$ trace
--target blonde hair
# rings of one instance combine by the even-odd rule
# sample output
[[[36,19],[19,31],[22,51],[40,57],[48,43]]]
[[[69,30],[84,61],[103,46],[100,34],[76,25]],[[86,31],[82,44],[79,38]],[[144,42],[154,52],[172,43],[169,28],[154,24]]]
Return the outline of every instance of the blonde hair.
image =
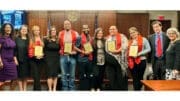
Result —
[[[166,34],[167,32],[168,37],[169,35],[169,33],[176,34],[177,36],[176,40],[177,39],[180,39],[180,34],[178,30],[176,29],[178,28],[175,28],[171,27],[173,28],[168,28]]]
[[[135,27],[130,27],[128,30],[129,32],[132,31],[130,30],[135,31],[139,33],[138,29]]]
[[[33,34],[36,29],[40,29],[41,28],[37,25],[33,25],[35,26],[32,26],[32,32]]]
[[[34,31],[38,29],[40,30],[40,27],[37,25],[36,25],[32,26],[32,28],[30,38],[30,43],[33,42],[31,43],[35,43],[35,40]],[[40,32],[39,37],[40,35],[40,39],[44,47],[43,39],[43,36]]]

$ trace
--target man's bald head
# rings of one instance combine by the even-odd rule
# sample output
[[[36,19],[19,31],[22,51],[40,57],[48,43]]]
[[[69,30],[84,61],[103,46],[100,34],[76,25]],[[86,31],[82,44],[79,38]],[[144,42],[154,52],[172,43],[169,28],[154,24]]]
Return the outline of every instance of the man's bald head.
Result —
[[[67,32],[68,31],[71,29],[71,22],[69,20],[65,20],[64,23],[64,28]]]

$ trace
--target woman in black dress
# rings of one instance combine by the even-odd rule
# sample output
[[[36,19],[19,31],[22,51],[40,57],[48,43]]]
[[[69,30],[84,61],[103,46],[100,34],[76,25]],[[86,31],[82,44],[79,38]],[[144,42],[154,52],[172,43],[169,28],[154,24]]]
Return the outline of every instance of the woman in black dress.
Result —
[[[15,41],[16,43],[16,54],[19,65],[17,69],[18,71],[18,77],[19,81],[18,82],[19,86],[19,90],[24,91],[26,90],[27,86],[27,77],[29,77],[30,71],[29,63],[28,54],[28,46],[29,42],[28,35],[28,27],[26,25],[22,25],[19,31],[19,34]]]
[[[51,90],[55,91],[56,89],[57,82],[57,78],[59,71],[59,65],[60,67],[59,60],[59,48],[58,39],[56,31],[56,29],[53,25],[50,29],[49,34],[49,36],[44,40],[45,44],[45,50],[44,48],[45,52],[44,50],[45,54],[45,59],[47,66],[47,78],[48,76],[47,82],[49,90],[49,91],[53,91]]]

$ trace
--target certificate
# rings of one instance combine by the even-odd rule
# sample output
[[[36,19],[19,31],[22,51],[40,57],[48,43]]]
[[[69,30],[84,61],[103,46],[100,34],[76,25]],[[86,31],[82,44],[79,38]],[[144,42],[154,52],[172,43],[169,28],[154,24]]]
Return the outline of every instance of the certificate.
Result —
[[[132,46],[134,45],[130,46],[129,52],[129,56],[136,57],[137,57],[138,51],[138,46]]]
[[[91,44],[89,43],[91,42],[88,42],[84,44],[84,48],[86,52],[93,52],[93,49]]]
[[[108,41],[107,43],[107,47],[108,51],[115,51],[116,49],[116,45],[115,41]]]
[[[72,43],[68,42],[67,41],[64,45],[64,53],[71,53],[72,51]]]
[[[34,49],[35,53],[34,55],[37,56],[43,56],[43,47],[41,46],[35,46],[35,51]]]

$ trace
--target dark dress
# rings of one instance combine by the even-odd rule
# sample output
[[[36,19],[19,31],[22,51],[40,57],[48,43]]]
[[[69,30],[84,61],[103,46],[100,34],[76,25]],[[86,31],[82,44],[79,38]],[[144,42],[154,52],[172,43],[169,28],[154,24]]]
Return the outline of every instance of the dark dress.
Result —
[[[0,37],[1,50],[0,53],[3,64],[3,69],[0,70],[0,81],[2,82],[8,80],[13,80],[17,78],[17,70],[16,65],[14,61],[14,54],[15,56],[14,50],[16,46],[15,42],[9,37]]]
[[[47,77],[57,77],[60,72],[59,53],[59,44],[54,41],[50,41],[46,39],[44,40],[45,46],[44,50],[45,56],[45,61],[47,65],[46,68],[47,66]]]
[[[19,37],[17,37],[15,41],[16,43],[16,56],[19,63],[19,65],[17,69],[18,71],[18,78],[22,79],[20,78],[25,78],[30,76],[30,70],[29,63],[28,52],[28,48],[29,40],[27,39],[23,39]]]

